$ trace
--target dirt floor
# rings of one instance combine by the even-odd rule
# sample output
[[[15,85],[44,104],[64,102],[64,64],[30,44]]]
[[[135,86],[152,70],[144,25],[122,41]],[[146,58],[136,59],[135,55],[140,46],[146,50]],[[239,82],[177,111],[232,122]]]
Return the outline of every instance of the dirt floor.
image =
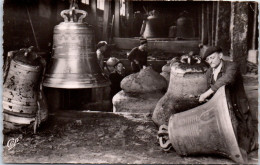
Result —
[[[50,115],[48,121],[38,130],[37,134],[33,134],[32,130],[27,129],[20,133],[11,133],[5,136],[3,150],[3,162],[6,163],[119,163],[124,164],[128,163],[135,164],[233,164],[234,162],[227,158],[211,155],[213,156],[181,157],[172,150],[168,152],[162,151],[157,141],[156,137],[157,129],[152,121],[150,114],[117,114],[101,112],[88,112],[65,111],[59,112],[55,115]],[[258,85],[257,76],[248,76],[245,81],[246,91],[252,108],[256,115],[258,104],[257,98],[258,94],[257,85]],[[258,164],[258,153],[255,151],[249,154],[249,164]],[[6,144],[11,138],[19,138],[18,142],[14,147],[9,150]]]

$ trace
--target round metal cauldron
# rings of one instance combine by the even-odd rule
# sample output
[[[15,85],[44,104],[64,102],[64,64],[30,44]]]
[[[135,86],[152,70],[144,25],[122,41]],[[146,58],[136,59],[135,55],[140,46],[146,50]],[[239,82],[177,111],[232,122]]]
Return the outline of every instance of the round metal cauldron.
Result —
[[[35,65],[27,64],[14,58],[11,62],[8,74],[5,82],[3,86],[3,106],[4,128],[12,129],[16,126],[27,125],[35,120],[36,112],[38,108],[37,101],[37,90],[39,83],[41,73],[43,69],[41,65]]]
[[[86,23],[82,23],[82,19],[86,16],[87,12],[80,10],[72,8],[73,9],[61,11],[61,15],[65,21],[54,27],[53,46],[53,54],[49,64],[47,66],[43,82],[43,85],[47,87],[58,88],[66,88],[71,89],[82,88],[86,88],[105,87],[110,85],[108,78],[104,77],[101,69],[98,64],[96,54],[94,51],[94,32],[91,26]],[[75,15],[78,13],[82,14],[77,21],[74,21]],[[65,14],[70,14],[70,22],[67,16]]]

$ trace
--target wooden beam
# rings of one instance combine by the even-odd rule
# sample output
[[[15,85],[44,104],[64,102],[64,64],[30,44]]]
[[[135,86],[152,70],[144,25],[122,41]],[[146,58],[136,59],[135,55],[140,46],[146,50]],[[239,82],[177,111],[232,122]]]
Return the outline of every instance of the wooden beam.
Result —
[[[254,5],[254,16],[253,25],[253,29],[252,44],[252,48],[253,50],[256,49],[256,34],[257,36],[256,32],[257,26],[257,22],[258,18],[257,17],[258,3],[255,2]]]
[[[199,49],[198,44],[199,46],[200,40],[199,39],[195,40],[180,40],[178,41],[174,40],[170,41],[165,41],[165,39],[161,40],[161,41],[157,39],[148,39],[148,44],[149,50],[161,50],[168,53],[178,54],[182,54],[188,53],[191,51],[193,51],[195,53],[199,53]],[[135,38],[122,38],[114,37],[114,42],[117,46],[117,48],[126,50],[130,50],[134,47],[138,46],[140,43],[139,39]]]
[[[128,26],[127,31],[128,29],[127,34],[128,32],[127,36],[129,37],[132,37],[133,25],[133,14],[134,16],[133,9],[133,2],[129,0],[127,0],[126,3],[126,12],[127,26]]]
[[[106,6],[104,6],[103,21],[103,35],[102,39],[106,41],[108,41],[108,34],[109,22],[109,18],[110,10],[111,2],[109,0],[105,0],[104,5]]]
[[[213,2],[212,11],[212,44],[214,47],[216,42],[215,41],[216,25],[216,17],[217,9],[216,11],[217,7],[216,9],[217,5],[217,2]]]
[[[91,10],[90,15],[90,23],[93,27],[95,35],[95,38],[97,38],[97,0],[90,0],[90,6]],[[97,42],[97,41],[98,40],[94,41]]]
[[[211,27],[212,25],[211,18],[212,20],[211,13],[212,10],[211,5],[209,1],[207,4],[207,26],[208,40],[208,45],[212,45],[212,38]]]
[[[202,31],[202,43],[205,45],[209,44],[208,43],[208,35],[207,30],[208,32],[207,27],[208,29],[207,24],[206,18],[207,20],[206,8],[206,4],[202,4],[202,26],[201,24],[202,28],[201,27]]]
[[[218,4],[221,2],[218,1],[216,5],[216,25],[215,40],[215,45],[218,45],[218,40],[219,40],[218,36],[219,30],[219,14],[220,10],[219,12],[220,8],[219,10],[220,5]]]
[[[120,35],[120,0],[115,0],[115,20],[114,24],[115,26],[114,31],[114,35],[115,37],[119,37]]]
[[[248,6],[248,2],[231,2],[231,16],[230,27],[231,43],[231,47],[230,51],[231,55],[231,59],[239,64],[241,73],[245,74],[247,70],[247,64],[246,66],[248,51],[248,25],[249,21],[248,17],[241,17],[241,15],[243,15],[247,16],[249,11]]]
[[[217,2],[217,11],[216,24],[215,41],[215,45],[217,45],[221,47],[223,52],[225,56],[230,56],[230,47],[231,45],[230,40],[231,42],[230,33],[230,19],[226,19],[231,17],[231,2],[227,2],[219,1],[221,2]]]
[[[198,8],[198,35],[201,41],[202,41],[202,5],[201,8]]]

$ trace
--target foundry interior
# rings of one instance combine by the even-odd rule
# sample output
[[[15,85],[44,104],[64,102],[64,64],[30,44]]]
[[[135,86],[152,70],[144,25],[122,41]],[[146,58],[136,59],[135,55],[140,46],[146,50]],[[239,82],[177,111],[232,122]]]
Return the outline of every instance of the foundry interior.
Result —
[[[3,150],[2,159],[4,163],[41,163],[154,164],[231,164],[235,163],[258,164],[258,12],[258,3],[251,1],[243,2],[224,1],[162,0],[158,1],[138,0],[5,0],[3,4],[3,83],[2,90],[3,134]],[[233,98],[242,87],[247,110],[245,114],[249,116],[244,119],[238,118],[239,103],[235,104]],[[250,138],[246,143],[250,143],[249,152],[240,145],[241,137],[240,124],[250,120],[251,124],[248,127]],[[201,99],[209,89],[213,89],[212,78],[217,85],[218,80],[230,78],[228,74],[239,77],[230,83],[226,81],[209,97]],[[208,57],[216,53],[221,55],[220,69],[214,78],[216,69],[210,65]],[[236,74],[223,70],[232,66],[236,65]],[[238,88],[230,89],[236,82],[243,85]],[[212,70],[211,80],[206,79],[210,69]]]

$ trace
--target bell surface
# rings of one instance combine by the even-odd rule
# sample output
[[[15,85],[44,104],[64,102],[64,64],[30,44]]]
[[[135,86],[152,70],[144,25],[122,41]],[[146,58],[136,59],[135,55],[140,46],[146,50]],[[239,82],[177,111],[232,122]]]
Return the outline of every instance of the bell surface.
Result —
[[[55,88],[64,88],[71,89],[84,88],[88,88],[105,87],[110,85],[109,79],[105,77],[103,72],[98,64],[96,54],[94,51],[94,32],[90,25],[86,23],[81,23],[81,21],[76,22],[70,21],[71,22],[66,21],[61,23],[54,28],[53,44],[53,54],[51,58],[50,62],[46,69],[43,82],[43,86]],[[82,10],[79,11],[83,12]]]
[[[237,122],[231,107],[230,108],[229,95],[225,93],[227,92],[224,85],[216,93],[210,101],[202,105],[187,111],[175,114],[171,116],[168,124],[169,138],[170,141],[177,153],[181,155],[215,154],[219,154],[230,158],[238,163],[244,163],[245,160],[240,151],[236,137],[236,132]]]
[[[174,58],[170,65],[170,75],[169,79],[170,79],[167,91],[163,97],[159,100],[153,112],[152,119],[155,123],[159,126],[163,124],[168,124],[169,119],[171,116],[173,114],[188,110],[195,107],[199,105],[198,99],[195,97],[207,90],[207,80],[205,74],[207,67],[204,63],[198,63],[190,64],[184,61],[186,55],[183,56]],[[196,61],[194,56],[191,61]]]
[[[43,86],[55,88],[64,88],[71,89],[84,88],[88,88],[105,87],[110,85],[110,81],[104,76],[100,67],[97,62],[96,54],[94,53],[88,53],[87,55],[74,57],[72,58],[52,58],[52,60],[51,60],[48,68],[46,68],[46,71],[43,82]]]
[[[168,34],[167,29],[162,25],[164,25],[163,18],[158,16],[148,16],[146,22],[145,21],[146,26],[145,24],[145,29],[143,33],[143,37],[146,38],[159,38],[166,37]]]
[[[177,19],[177,24],[176,28],[177,30],[176,37],[183,38],[193,38],[195,37],[195,33],[193,23],[191,19],[187,17],[181,17]]]
[[[37,101],[37,86],[39,83],[40,76],[42,71],[42,67],[37,65],[29,65],[17,60],[13,59],[10,64],[10,66],[6,80],[3,86],[3,115],[4,129],[5,131],[9,130],[14,130],[19,128],[25,125],[28,125],[35,120],[36,112],[38,108]]]

